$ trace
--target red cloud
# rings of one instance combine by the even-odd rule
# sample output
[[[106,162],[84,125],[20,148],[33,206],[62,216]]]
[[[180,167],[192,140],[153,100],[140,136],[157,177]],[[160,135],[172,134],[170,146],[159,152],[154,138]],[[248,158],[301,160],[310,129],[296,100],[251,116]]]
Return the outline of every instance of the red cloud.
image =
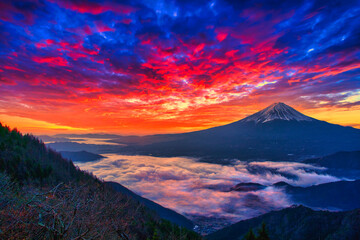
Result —
[[[57,43],[53,40],[51,39],[47,39],[46,38],[45,43],[41,42],[35,43],[35,46],[38,48],[44,48],[54,44],[55,44]]]
[[[220,40],[220,42],[226,39],[226,38],[228,34],[226,33],[218,33],[216,37],[219,42]]]
[[[65,0],[53,0],[51,1],[55,2],[61,7],[82,13],[88,13],[96,15],[99,14],[109,11],[116,12],[114,13],[121,14],[126,14],[126,15],[136,11],[133,7],[117,3],[109,2],[105,2],[101,4],[94,2],[77,1]]]
[[[38,48],[44,48],[48,46],[44,43],[35,43],[35,46]]]
[[[83,41],[80,41],[76,43],[70,43],[62,41],[62,42],[59,43],[60,47],[57,50],[61,52],[63,51],[73,58],[74,56],[75,58],[82,57],[86,57],[86,54],[91,55],[98,55],[100,50],[100,48],[95,45],[92,47],[95,49],[89,49],[84,47],[83,45]]]
[[[13,70],[25,72],[23,69],[21,69],[11,66],[4,66],[2,67],[8,70]]]
[[[216,39],[220,42],[221,42],[226,39],[229,34],[229,30],[230,31],[228,28],[224,27],[220,28],[215,29],[216,37]]]
[[[51,39],[47,39],[46,41],[45,39],[46,44],[51,45],[55,43],[55,41]]]
[[[79,58],[84,58],[89,56],[87,55],[82,53],[76,52],[69,52],[66,54],[74,60],[77,60]]]
[[[110,27],[106,25],[102,22],[100,21],[98,21],[95,23],[97,32],[103,32],[110,31],[114,32],[115,30],[115,29]]]
[[[38,63],[48,63],[49,65],[64,66],[68,66],[68,64],[67,60],[61,57],[33,57],[32,60]]]

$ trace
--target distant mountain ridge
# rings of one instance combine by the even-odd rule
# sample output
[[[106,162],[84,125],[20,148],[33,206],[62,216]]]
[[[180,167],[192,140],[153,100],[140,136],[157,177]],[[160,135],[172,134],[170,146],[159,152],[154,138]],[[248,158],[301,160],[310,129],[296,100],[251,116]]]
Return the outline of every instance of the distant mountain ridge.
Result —
[[[360,209],[344,212],[315,211],[309,208],[302,206],[294,206],[292,207],[277,211],[273,211],[255,218],[244,220],[206,236],[206,239],[211,240],[242,240],[245,234],[251,229],[258,229],[261,225],[263,221],[266,225],[270,239],[279,240],[314,240],[323,239],[342,240],[346,239],[351,240],[356,240],[360,239]]]
[[[317,165],[329,168],[339,169],[360,170],[360,151],[344,152],[345,151],[341,152],[338,152],[334,154],[328,156],[324,156],[324,157],[305,160],[304,163],[316,164]]]
[[[291,185],[284,182],[275,183],[274,186],[280,188],[284,189],[289,196],[291,200],[296,203],[305,205],[309,207],[321,209],[351,210],[356,208],[360,208],[360,180],[353,181],[342,181],[326,183],[307,187],[296,187]]]
[[[74,162],[83,162],[96,161],[101,159],[104,158],[104,157],[98,154],[96,154],[84,151],[73,152],[69,151],[60,151],[60,153],[64,158],[72,160]]]

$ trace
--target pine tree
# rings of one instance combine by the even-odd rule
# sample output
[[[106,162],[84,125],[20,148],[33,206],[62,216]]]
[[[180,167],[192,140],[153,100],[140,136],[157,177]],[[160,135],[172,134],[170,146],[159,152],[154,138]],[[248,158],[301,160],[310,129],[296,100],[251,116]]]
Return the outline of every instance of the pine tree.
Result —
[[[256,238],[252,229],[251,228],[245,236],[244,240],[256,240]]]
[[[270,239],[267,232],[265,223],[263,222],[261,227],[258,232],[258,237],[255,239],[260,240],[270,240]]]
[[[152,239],[153,240],[159,240],[159,235],[158,237],[157,229],[155,229]]]

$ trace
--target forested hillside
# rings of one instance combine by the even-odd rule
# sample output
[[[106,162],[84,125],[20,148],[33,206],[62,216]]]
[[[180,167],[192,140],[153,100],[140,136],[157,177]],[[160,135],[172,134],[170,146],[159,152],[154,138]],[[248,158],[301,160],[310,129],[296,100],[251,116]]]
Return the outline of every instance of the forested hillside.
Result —
[[[0,124],[0,239],[202,239],[198,234],[161,219],[154,213],[132,198],[117,192],[97,178],[88,173],[81,171],[70,161],[62,158],[60,154],[48,148],[38,139],[30,135],[23,135],[15,129],[12,130]]]

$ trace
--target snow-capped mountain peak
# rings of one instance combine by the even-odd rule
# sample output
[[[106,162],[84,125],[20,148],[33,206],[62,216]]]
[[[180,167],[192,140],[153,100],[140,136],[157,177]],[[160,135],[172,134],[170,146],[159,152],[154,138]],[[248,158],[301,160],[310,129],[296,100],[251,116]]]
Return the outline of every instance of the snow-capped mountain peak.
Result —
[[[274,120],[298,121],[312,121],[316,120],[303,114],[297,111],[291,107],[283,103],[279,102],[280,103],[275,103],[260,111],[254,114],[243,119],[242,121],[247,121],[245,122],[253,121],[257,123],[263,123]]]

